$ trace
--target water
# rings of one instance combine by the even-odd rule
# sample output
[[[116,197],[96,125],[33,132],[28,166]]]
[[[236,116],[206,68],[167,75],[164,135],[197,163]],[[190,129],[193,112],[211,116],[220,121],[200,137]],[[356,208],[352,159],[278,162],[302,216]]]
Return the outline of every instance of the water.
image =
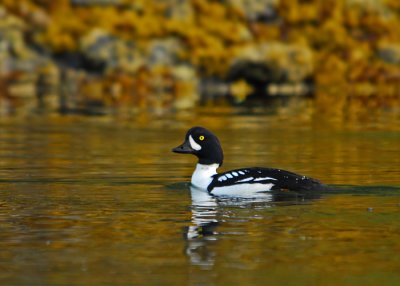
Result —
[[[136,120],[109,118],[56,117],[1,120],[0,140],[0,285],[301,285],[400,285],[400,134],[398,118],[351,122],[343,125],[313,117],[301,118],[289,115],[258,115],[227,111],[221,115],[200,111],[195,114],[180,114],[159,118],[140,117]],[[278,167],[314,177],[337,187],[334,191],[316,195],[286,194],[282,196],[265,195],[249,199],[216,199],[189,187],[188,182],[195,163],[195,157],[171,153],[171,149],[182,142],[187,128],[195,125],[206,125],[219,135],[225,152],[224,170],[249,166],[263,166]]]

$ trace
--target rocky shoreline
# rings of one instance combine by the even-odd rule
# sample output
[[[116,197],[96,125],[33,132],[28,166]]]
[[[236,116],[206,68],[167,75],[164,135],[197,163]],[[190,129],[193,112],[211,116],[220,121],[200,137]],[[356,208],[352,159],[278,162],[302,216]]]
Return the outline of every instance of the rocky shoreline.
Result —
[[[398,106],[400,94],[400,32],[392,27],[400,26],[400,6],[397,1],[369,1],[345,0],[335,1],[245,0],[207,1],[196,0],[190,1],[166,0],[160,1],[97,1],[81,0],[39,1],[21,0],[17,1],[3,1],[0,5],[0,114],[11,114],[25,110],[47,110],[65,113],[82,113],[105,109],[148,110],[156,111],[190,108],[200,103],[222,99],[230,103],[239,104],[253,99],[313,95],[321,105],[332,106],[331,102],[355,100],[361,102],[360,109],[368,101],[374,101],[377,108]]]

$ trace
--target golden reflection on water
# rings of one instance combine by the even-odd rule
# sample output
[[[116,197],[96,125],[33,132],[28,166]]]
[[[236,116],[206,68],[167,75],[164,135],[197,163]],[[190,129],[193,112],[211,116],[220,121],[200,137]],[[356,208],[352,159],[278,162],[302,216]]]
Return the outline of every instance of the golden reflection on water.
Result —
[[[101,284],[136,285],[280,285],[398,285],[400,264],[400,228],[398,223],[400,216],[399,163],[400,135],[396,119],[381,119],[372,123],[356,123],[343,126],[317,119],[316,114],[303,115],[300,119],[284,109],[273,115],[254,115],[249,111],[227,109],[216,114],[208,109],[171,115],[161,118],[143,118],[138,121],[104,118],[100,120],[75,117],[34,118],[3,121],[0,137],[0,243],[3,250],[0,254],[0,283],[6,285],[97,285]],[[311,176],[333,185],[356,185],[310,199],[302,196],[292,196],[284,199],[270,196],[245,200],[218,199],[207,197],[197,201],[187,184],[195,163],[195,158],[171,153],[171,149],[183,140],[186,129],[193,125],[207,126],[219,135],[225,151],[224,169],[257,165],[283,168]]]

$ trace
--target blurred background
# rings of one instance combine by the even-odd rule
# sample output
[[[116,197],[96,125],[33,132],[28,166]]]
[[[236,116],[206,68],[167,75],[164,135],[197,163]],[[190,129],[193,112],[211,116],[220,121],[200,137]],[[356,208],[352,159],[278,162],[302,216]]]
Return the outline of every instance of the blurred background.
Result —
[[[207,285],[369,286],[374,285],[400,286],[400,80],[400,0],[0,0],[0,249],[0,285]],[[224,149],[224,170],[254,166],[280,168],[313,177],[338,189],[308,197],[303,194],[272,195],[260,200],[217,200],[206,195],[201,201],[188,188],[195,161],[195,157],[173,154],[170,149],[181,143],[188,128],[196,125],[205,126],[217,134]]]
[[[147,0],[0,0],[0,115],[36,112],[53,112],[87,114],[118,112],[130,114],[140,111],[161,113],[203,105],[214,106],[247,105],[270,106],[296,98],[307,98],[318,111],[338,116],[395,110],[400,106],[400,2],[395,0]]]

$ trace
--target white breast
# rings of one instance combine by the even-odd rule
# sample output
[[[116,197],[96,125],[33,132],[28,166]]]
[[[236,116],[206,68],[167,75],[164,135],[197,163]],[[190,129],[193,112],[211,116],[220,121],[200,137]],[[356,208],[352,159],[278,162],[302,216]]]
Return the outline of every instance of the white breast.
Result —
[[[197,164],[196,168],[192,175],[191,181],[192,185],[202,189],[207,190],[208,185],[211,183],[213,174],[214,175],[218,173],[216,171],[219,166],[219,164],[213,164],[209,165]]]

